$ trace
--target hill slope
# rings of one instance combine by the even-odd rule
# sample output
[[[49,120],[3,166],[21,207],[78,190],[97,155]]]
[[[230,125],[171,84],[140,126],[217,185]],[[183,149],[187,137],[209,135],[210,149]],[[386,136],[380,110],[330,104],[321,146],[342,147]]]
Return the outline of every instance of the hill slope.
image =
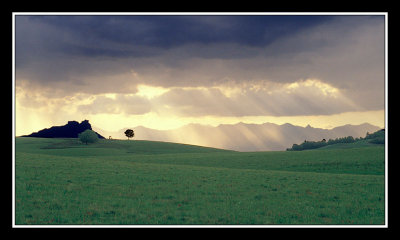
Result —
[[[193,145],[164,142],[140,140],[116,140],[102,139],[96,143],[87,145],[82,144],[78,139],[68,138],[56,138],[48,139],[46,138],[16,137],[16,144],[18,147],[18,151],[22,152],[44,154],[68,156],[117,156],[135,154],[148,154],[152,155],[157,154],[197,153],[231,152],[233,151],[228,150],[197,146]]]

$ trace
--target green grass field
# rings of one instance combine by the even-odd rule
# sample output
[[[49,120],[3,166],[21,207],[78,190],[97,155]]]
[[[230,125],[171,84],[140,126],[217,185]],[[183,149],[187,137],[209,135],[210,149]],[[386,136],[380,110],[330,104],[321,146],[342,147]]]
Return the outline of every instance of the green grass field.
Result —
[[[385,225],[385,151],[382,145],[339,147],[303,151],[265,152],[238,152],[180,144],[147,141],[125,140],[102,140],[95,144],[87,145],[82,144],[76,139],[50,139],[17,137],[15,149],[15,224],[64,225],[96,224],[163,225],[226,225],[237,224],[244,225],[307,224],[340,225],[344,224]]]

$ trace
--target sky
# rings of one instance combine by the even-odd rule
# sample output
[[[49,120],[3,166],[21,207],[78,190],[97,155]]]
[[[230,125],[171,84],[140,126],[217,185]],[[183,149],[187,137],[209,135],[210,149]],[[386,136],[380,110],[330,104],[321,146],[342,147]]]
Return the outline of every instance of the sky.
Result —
[[[31,15],[15,14],[15,108],[16,136],[28,134],[53,126],[63,125],[72,120],[80,121],[88,119],[93,126],[109,131],[116,131],[128,127],[142,126],[161,130],[177,128],[190,123],[197,123],[211,125],[244,123],[271,123],[330,128],[347,124],[361,124],[367,122],[380,127],[385,127],[385,17],[362,15],[218,15],[185,14],[177,15],[50,15]]]

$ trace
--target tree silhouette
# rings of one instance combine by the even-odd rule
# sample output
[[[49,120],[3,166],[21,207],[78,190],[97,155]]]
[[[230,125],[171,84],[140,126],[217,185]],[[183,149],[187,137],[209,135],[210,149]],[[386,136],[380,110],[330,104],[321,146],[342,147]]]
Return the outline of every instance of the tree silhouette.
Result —
[[[130,129],[128,129],[124,132],[125,134],[128,138],[129,141],[129,138],[134,137],[134,131]]]

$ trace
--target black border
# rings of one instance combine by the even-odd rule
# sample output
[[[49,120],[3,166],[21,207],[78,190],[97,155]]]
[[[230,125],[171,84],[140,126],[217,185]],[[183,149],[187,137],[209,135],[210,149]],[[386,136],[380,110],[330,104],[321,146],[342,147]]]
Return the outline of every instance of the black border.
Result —
[[[123,12],[205,12],[210,13],[214,12],[218,13],[223,12],[233,12],[237,13],[244,12],[283,12],[287,13],[294,12],[304,12],[311,13],[316,12],[325,13],[340,12],[345,13],[349,12],[356,13],[360,12],[373,13],[377,12],[382,13],[387,12],[387,21],[388,25],[386,29],[389,30],[387,34],[388,38],[386,42],[388,43],[385,62],[385,66],[387,69],[387,74],[388,78],[386,83],[387,91],[385,95],[387,102],[385,102],[385,111],[387,111],[385,118],[385,123],[386,133],[388,141],[386,142],[387,154],[387,163],[389,163],[389,150],[395,135],[391,135],[388,133],[389,125],[391,130],[394,126],[389,114],[389,107],[393,105],[389,105],[389,98],[395,96],[392,90],[394,88],[389,88],[390,71],[388,70],[391,62],[393,66],[395,55],[389,53],[389,42],[393,44],[393,42],[390,42],[389,26],[393,26],[395,17],[394,12],[389,10],[390,6],[382,7],[379,10],[375,7],[371,10],[371,5],[363,4],[365,6],[358,6],[355,8],[344,11],[338,7],[339,3],[336,3],[336,6],[328,6],[330,5],[312,7],[302,6],[296,6],[291,9],[287,7],[277,7],[272,4],[271,6],[257,9],[257,6],[251,7],[244,7],[240,6],[241,10],[240,11],[224,8],[219,10],[223,11],[214,10],[212,11],[205,9],[194,11],[190,9],[179,10],[175,7],[170,6],[168,11],[165,10],[165,6],[153,7],[145,9],[141,8],[137,9],[133,8],[121,11],[112,11],[113,7],[105,6],[107,7],[100,7],[105,9],[100,9],[97,7],[88,7],[84,10],[76,11],[76,9],[71,9],[72,4],[68,6],[63,6],[63,10],[61,11],[55,8],[45,11],[41,9],[37,9],[38,7],[34,1],[30,4],[8,10],[7,13],[2,15],[4,23],[7,23],[4,31],[6,36],[10,37],[9,42],[5,45],[9,54],[8,59],[12,59],[13,53],[12,47],[13,43],[12,32],[13,34],[12,17],[14,12],[22,13],[25,12],[29,13],[40,12],[50,12],[65,13],[72,12],[76,13],[97,12],[102,12],[106,13],[110,12],[114,13]],[[8,141],[13,138],[13,105],[12,101],[13,91],[12,93],[13,80],[9,81],[8,79],[12,79],[12,69],[13,65],[12,61],[9,61],[5,68],[9,70],[10,78],[3,80],[6,85],[4,89],[8,89],[6,95],[3,91],[3,97],[7,99],[6,102],[10,101],[11,108],[7,108],[9,112],[11,109],[11,131],[9,130],[11,137],[7,138],[7,143],[11,145],[6,149],[10,149],[11,160],[8,166],[4,168],[9,175],[6,177],[9,182],[12,178],[12,172],[8,171],[12,168],[12,162],[13,156],[12,151],[14,147],[12,142]],[[3,226],[7,225],[9,230],[15,231],[30,228],[13,228],[12,218],[13,210],[11,206],[10,218],[5,219]],[[386,223],[388,228],[377,228],[375,229],[386,230],[393,229],[394,218],[393,213],[388,211],[386,217],[390,220]],[[388,174],[387,178],[389,183],[391,176],[393,179],[394,169],[393,164],[396,162],[390,162],[391,169],[388,166]],[[389,199],[387,207],[393,208],[393,202],[389,203]],[[44,228],[37,228],[35,231],[43,232]],[[12,196],[13,190],[11,181],[11,195],[11,205],[12,203]],[[387,190],[393,185],[389,184],[388,183]],[[102,228],[92,228],[98,231]],[[53,227],[51,229],[60,229],[62,228]],[[317,229],[322,229],[316,225],[315,225]],[[358,228],[356,224],[353,228]],[[386,60],[392,59],[386,63]],[[389,198],[389,192],[386,196]],[[232,228],[227,226],[223,228]],[[84,230],[87,228],[78,228]],[[189,227],[185,227],[184,229],[191,228]],[[107,230],[115,229],[114,227]],[[337,228],[342,228],[338,225]],[[329,228],[335,230],[336,228]],[[87,229],[92,227],[88,226]],[[158,228],[155,225],[154,228]]]

